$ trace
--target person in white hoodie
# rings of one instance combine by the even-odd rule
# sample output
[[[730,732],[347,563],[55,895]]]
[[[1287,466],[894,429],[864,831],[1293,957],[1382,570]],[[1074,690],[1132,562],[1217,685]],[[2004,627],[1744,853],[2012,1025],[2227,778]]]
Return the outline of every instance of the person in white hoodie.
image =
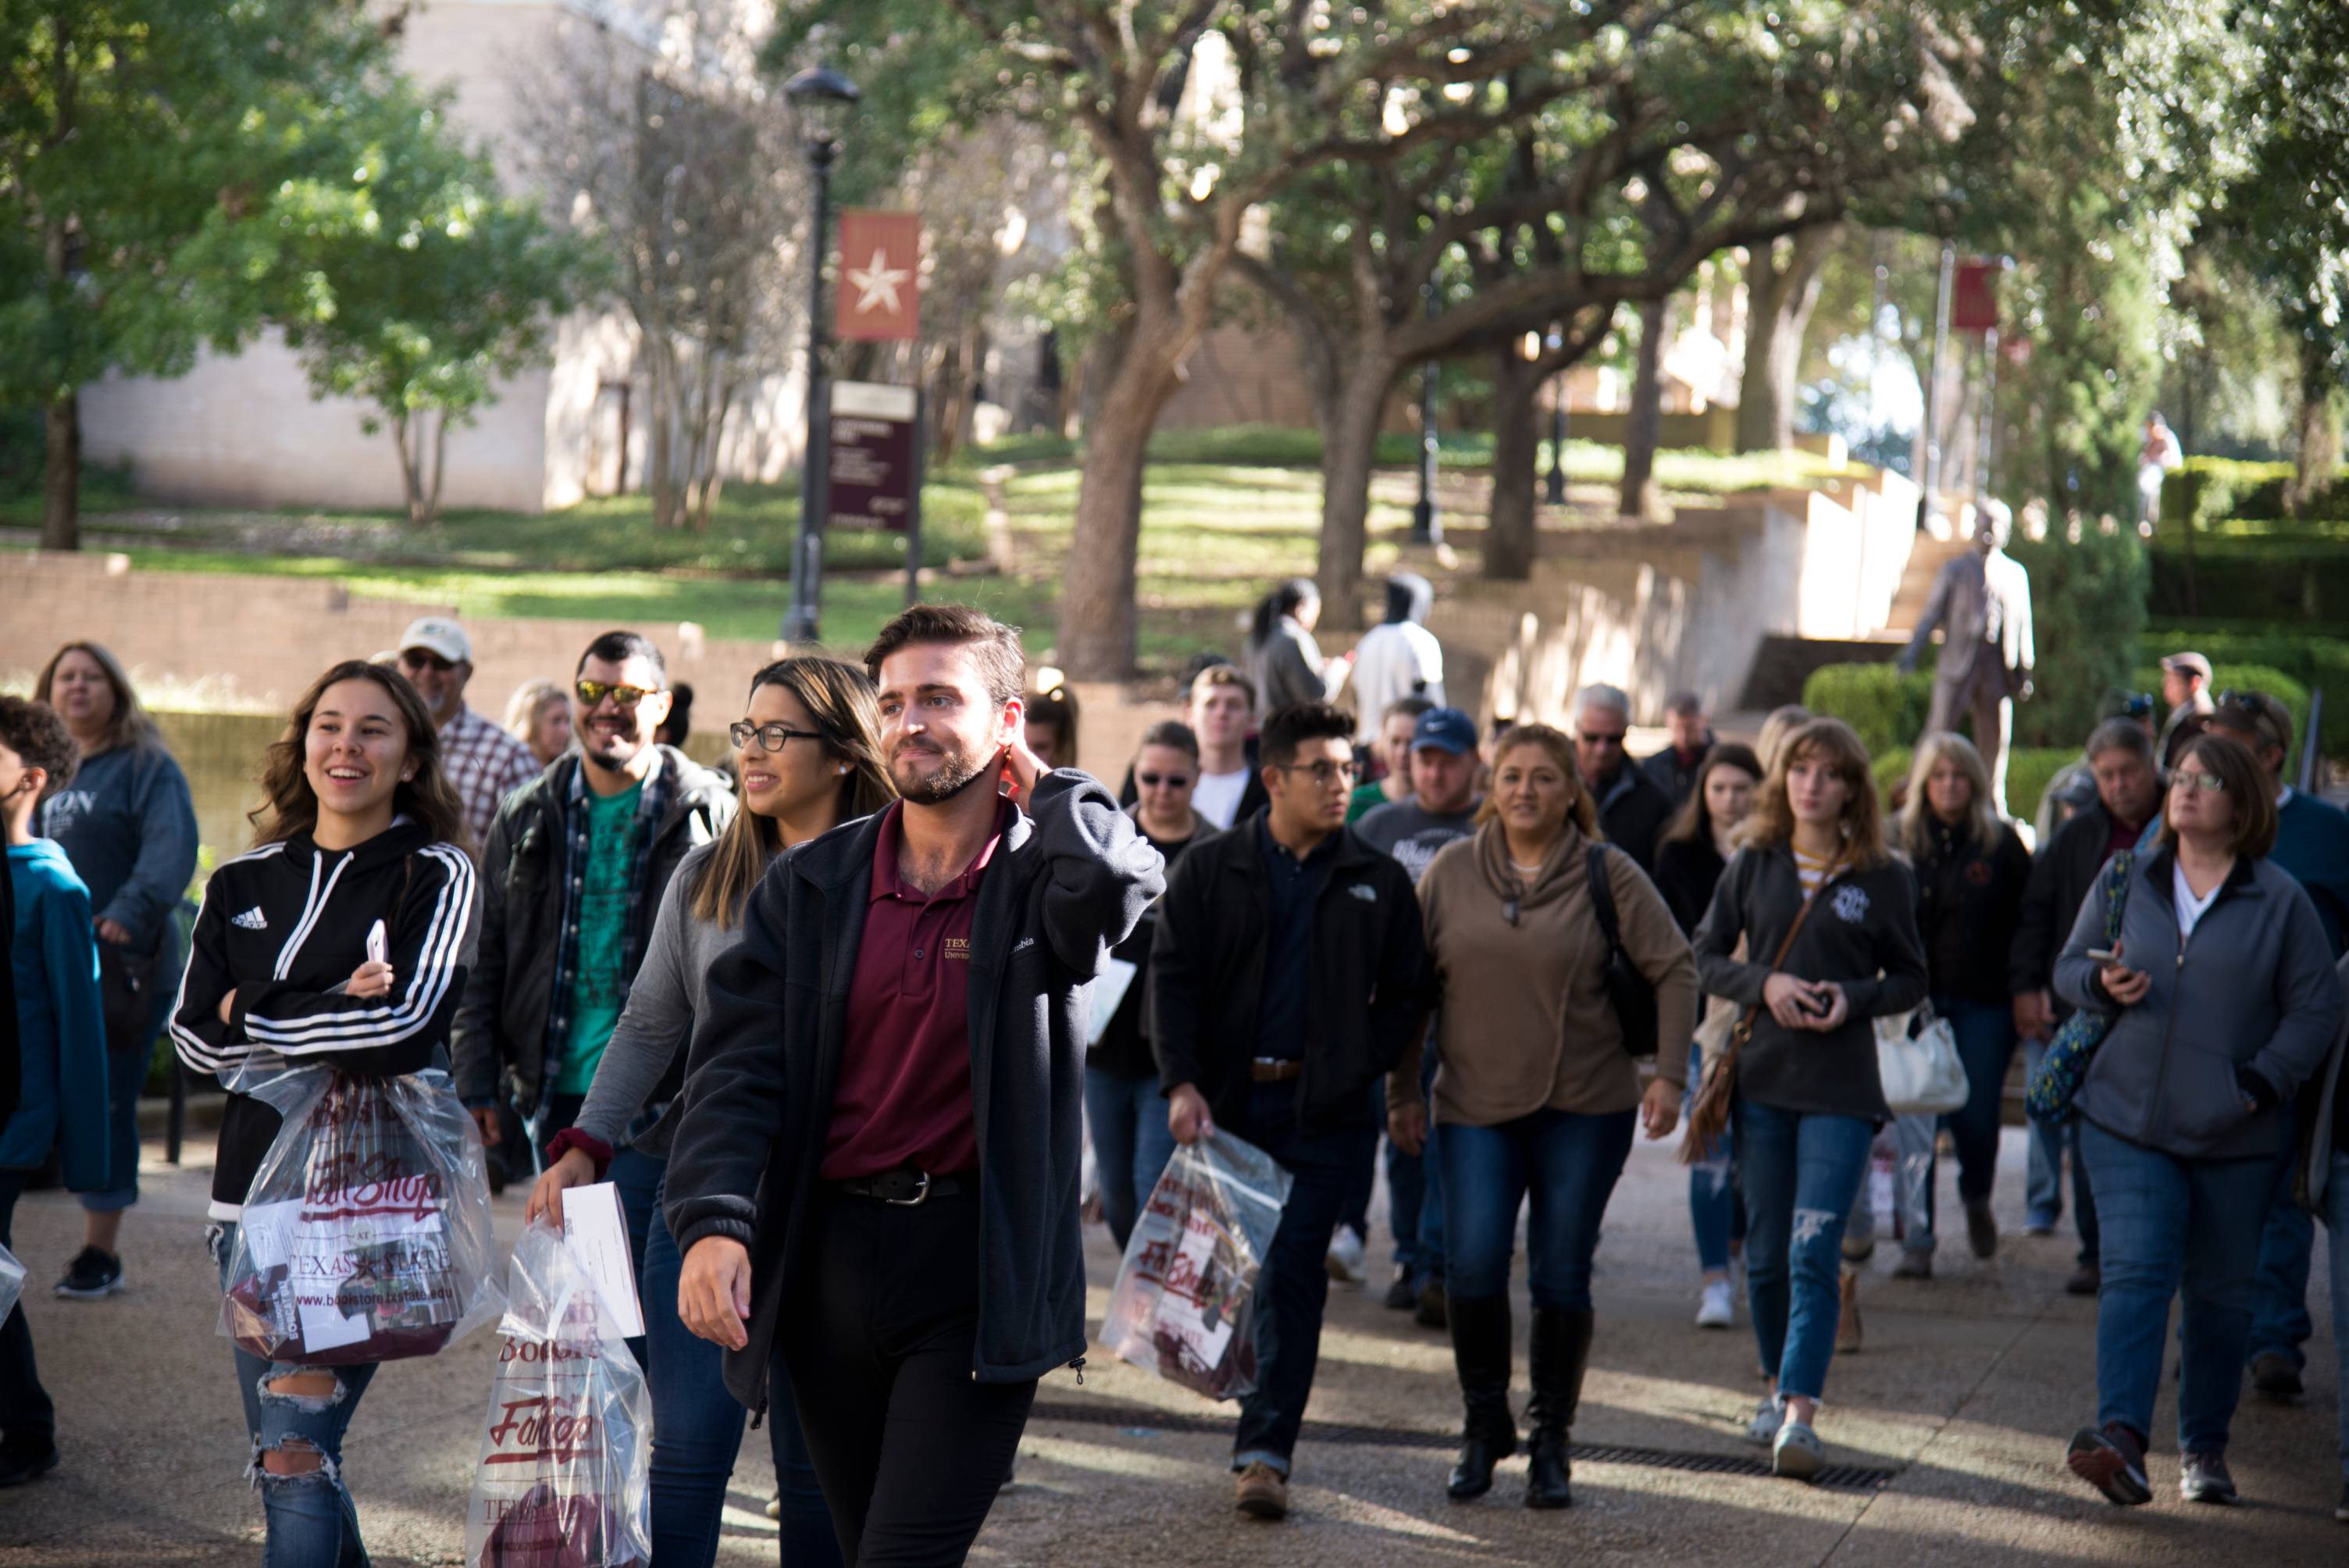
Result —
[[[1423,624],[1433,601],[1433,589],[1425,577],[1400,572],[1386,578],[1387,607],[1383,623],[1365,633],[1358,644],[1351,677],[1358,718],[1358,741],[1368,746],[1374,738],[1382,717],[1395,702],[1413,696],[1423,697],[1435,707],[1446,707],[1443,651],[1440,642]]]

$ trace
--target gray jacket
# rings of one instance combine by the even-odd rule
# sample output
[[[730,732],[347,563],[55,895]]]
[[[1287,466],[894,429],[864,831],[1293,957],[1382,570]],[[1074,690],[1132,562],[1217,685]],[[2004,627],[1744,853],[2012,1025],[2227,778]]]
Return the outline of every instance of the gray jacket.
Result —
[[[1261,718],[1287,707],[1303,703],[1328,701],[1333,690],[1324,673],[1323,661],[1311,634],[1292,617],[1282,616],[1263,643],[1246,649],[1246,668],[1257,693],[1257,714]]]
[[[2137,1006],[2118,1009],[2100,984],[2089,949],[2104,947],[2107,904],[2100,878],[2085,901],[2054,972],[2055,992],[2073,1006],[2116,1013],[2109,1031],[2092,1060],[2075,1102],[2081,1114],[2116,1137],[2186,1160],[2273,1157],[2282,1150],[2287,1125],[2282,1106],[2324,1063],[2344,1018],[2343,995],[2329,944],[2311,902],[2294,880],[2267,861],[2240,861],[2189,937],[2180,938],[2173,891],[2175,851],[2166,848],[2139,857],[2129,877],[2121,937],[2123,963],[2151,976],[2151,990]]]

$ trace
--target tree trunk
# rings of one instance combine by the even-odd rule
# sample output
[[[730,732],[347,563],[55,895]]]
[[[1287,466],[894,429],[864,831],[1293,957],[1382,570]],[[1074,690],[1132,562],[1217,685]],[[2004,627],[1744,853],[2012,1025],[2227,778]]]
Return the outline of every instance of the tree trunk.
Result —
[[[437,523],[441,499],[446,460],[446,444],[450,420],[448,411],[440,410],[434,423],[432,469],[427,501],[426,514],[422,521],[427,527]]]
[[[1834,245],[1835,225],[1819,225],[1791,236],[1785,262],[1779,262],[1775,241],[1757,247],[1748,298],[1747,335],[1735,430],[1736,449],[1741,452],[1786,449],[1792,446],[1794,407],[1806,327],[1823,289],[1823,264]]]
[[[1520,582],[1530,579],[1537,548],[1537,494],[1541,366],[1524,358],[1514,344],[1496,351],[1494,368],[1492,426],[1494,442],[1483,573],[1487,579]]]
[[[1361,341],[1338,382],[1323,428],[1323,505],[1315,577],[1323,603],[1322,624],[1335,630],[1351,629],[1361,620],[1359,603],[1366,552],[1369,491],[1386,400],[1402,367]]]
[[[47,550],[75,551],[79,549],[78,523],[81,448],[78,392],[69,391],[47,404],[45,421],[45,495],[41,547]]]
[[[651,395],[646,427],[648,453],[647,483],[652,500],[656,526],[664,530],[678,526],[676,458],[676,421],[674,347],[665,335],[647,331],[646,339]]]
[[[2323,345],[2313,340],[2302,350],[2301,374],[2301,397],[2295,423],[2295,471],[2284,497],[2286,512],[2298,518],[2332,483],[2341,458],[2338,399],[2326,372]]]
[[[409,415],[403,409],[393,413],[391,426],[403,488],[404,507],[412,526],[419,521],[423,506],[417,431]]]
[[[1661,434],[1661,359],[1669,313],[1669,298],[1644,302],[1640,309],[1635,377],[1630,395],[1619,511],[1623,516],[1649,520],[1661,516],[1661,496],[1653,480],[1654,461]]]
[[[1175,387],[1182,335],[1170,326],[1154,332],[1133,331],[1114,357],[1114,373],[1106,378],[1085,430],[1076,512],[1063,582],[1056,655],[1074,679],[1113,680],[1130,679],[1135,671],[1138,621],[1136,597],[1138,540],[1147,445],[1159,413]]]

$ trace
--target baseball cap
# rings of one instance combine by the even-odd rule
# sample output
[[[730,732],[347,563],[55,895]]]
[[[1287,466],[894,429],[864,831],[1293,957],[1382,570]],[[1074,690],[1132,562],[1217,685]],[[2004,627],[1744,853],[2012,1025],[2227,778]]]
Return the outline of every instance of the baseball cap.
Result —
[[[1475,721],[1464,711],[1452,707],[1437,707],[1422,714],[1416,722],[1412,744],[1413,749],[1433,747],[1456,755],[1473,752],[1478,744]]]
[[[2170,655],[2161,659],[2161,668],[2171,673],[2196,676],[2207,682],[2214,676],[2211,665],[2205,655],[2193,652],[2182,652]]]
[[[399,653],[417,648],[425,649],[452,663],[470,663],[471,657],[470,638],[455,621],[440,617],[424,617],[412,622],[403,634],[398,645]]]

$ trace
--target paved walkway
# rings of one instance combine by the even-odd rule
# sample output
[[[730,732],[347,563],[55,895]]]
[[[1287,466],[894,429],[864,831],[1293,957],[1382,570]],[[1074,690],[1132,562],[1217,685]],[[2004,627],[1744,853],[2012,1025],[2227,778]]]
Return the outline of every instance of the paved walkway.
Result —
[[[1573,1511],[1537,1516],[1518,1506],[1525,1460],[1507,1464],[1492,1496],[1462,1508],[1441,1495],[1457,1403],[1447,1342],[1357,1291],[1335,1295],[1290,1522],[1279,1527],[1243,1522],[1229,1506],[1227,1414],[1130,1367],[1095,1361],[1081,1388],[1066,1374],[1048,1380],[1022,1447],[1017,1483],[997,1508],[973,1561],[1039,1564],[1278,1564],[1654,1563],[1739,1564],[2339,1564],[2349,1561],[2349,1527],[2334,1523],[2333,1358],[2330,1333],[2319,1333],[2304,1408],[2247,1400],[2236,1426],[2232,1464],[2251,1507],[2189,1510],[2175,1501],[2175,1457],[2165,1437],[2154,1460],[2157,1502],[2124,1514],[2089,1495],[2058,1468],[2063,1440],[2093,1407],[2093,1305],[2061,1295],[2070,1245],[2013,1235],[1994,1262],[1979,1264],[1952,1233],[1932,1284],[1895,1284],[1881,1253],[1866,1288],[1867,1349],[1836,1362],[1821,1428],[1836,1462],[1891,1472],[1882,1483],[1807,1488],[1738,1473],[1754,1456],[1739,1437],[1759,1389],[1748,1333],[1694,1330],[1682,1176],[1662,1148],[1640,1147],[1617,1194],[1599,1262],[1601,1325],[1576,1442],[1615,1453],[1578,1463]],[[56,1301],[45,1292],[79,1241],[78,1211],[57,1193],[25,1199],[16,1233],[38,1290],[28,1302],[45,1378],[61,1403],[65,1466],[37,1484],[0,1494],[0,1563],[15,1568],[115,1568],[258,1563],[258,1506],[240,1478],[245,1449],[200,1233],[208,1171],[150,1160],[146,1196],[123,1232],[131,1291],[99,1305]],[[378,1563],[457,1563],[492,1342],[484,1336],[437,1358],[390,1367],[375,1383],[350,1434],[348,1470]],[[773,1531],[761,1511],[772,1474],[754,1434],[734,1483],[723,1562],[773,1563]],[[1998,1203],[2002,1222],[2020,1233],[2021,1143],[2008,1132]],[[1097,1232],[1090,1260],[1098,1315],[1115,1262]],[[501,1234],[520,1223],[517,1195],[500,1203]],[[1941,1212],[1959,1212],[1945,1169]]]

